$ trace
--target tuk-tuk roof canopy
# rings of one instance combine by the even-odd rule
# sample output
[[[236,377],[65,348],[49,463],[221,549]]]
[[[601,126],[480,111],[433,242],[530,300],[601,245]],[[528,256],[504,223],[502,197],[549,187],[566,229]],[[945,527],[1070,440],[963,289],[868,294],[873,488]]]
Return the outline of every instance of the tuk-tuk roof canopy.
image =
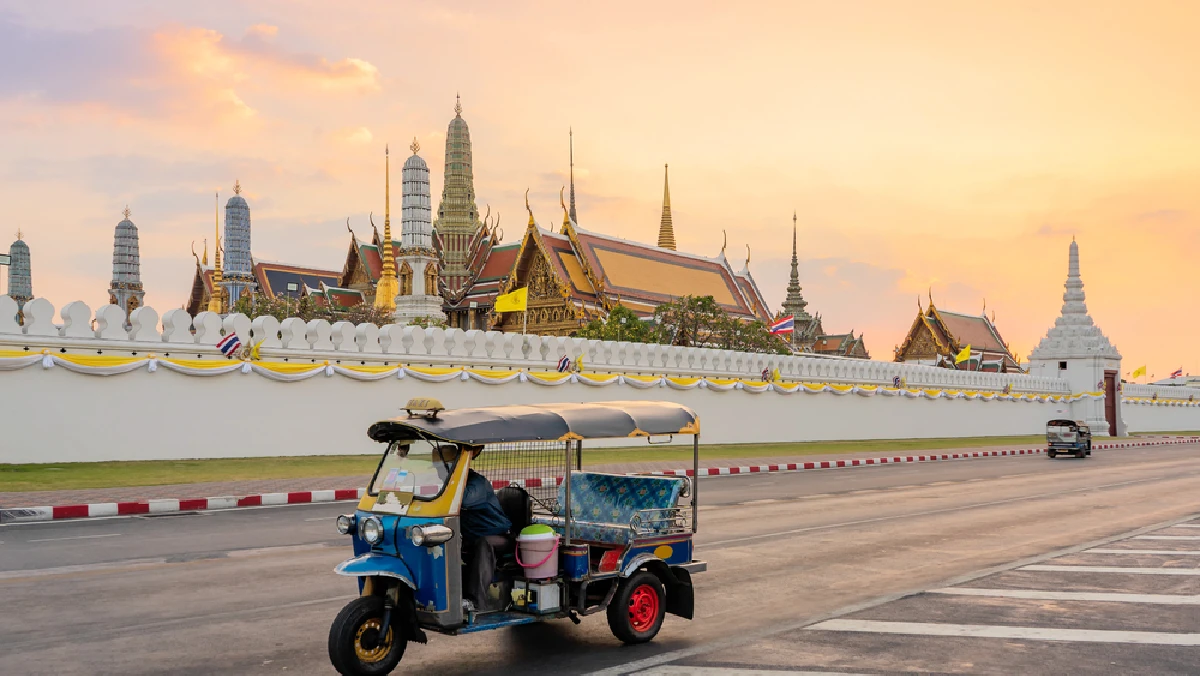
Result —
[[[368,429],[368,436],[375,441],[386,442],[405,439],[422,438],[477,445],[508,442],[614,438],[699,433],[699,421],[695,412],[688,407],[668,402],[634,401],[616,401],[582,404],[563,403],[501,406],[440,411],[435,417],[412,415],[399,416],[375,423]]]

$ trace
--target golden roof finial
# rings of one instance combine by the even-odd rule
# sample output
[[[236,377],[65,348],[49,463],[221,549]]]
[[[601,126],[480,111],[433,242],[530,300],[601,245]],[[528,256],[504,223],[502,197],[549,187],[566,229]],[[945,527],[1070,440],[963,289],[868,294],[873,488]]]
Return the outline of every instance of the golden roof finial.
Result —
[[[236,179],[235,178],[235,182],[234,191],[236,195],[240,195],[242,189],[240,185],[240,180]]]
[[[122,212],[124,217],[127,221],[130,218],[131,212],[128,206],[127,204]]]
[[[206,238],[203,240],[204,246],[203,251],[203,255],[201,261],[201,265],[208,265],[207,239]]]
[[[462,108],[461,103],[461,99],[460,95],[456,91],[456,103],[455,108],[456,116],[461,117]]]
[[[218,313],[222,313],[223,290],[220,285],[223,280],[221,258],[221,250],[219,224],[219,193],[214,193],[214,230],[216,238],[214,252],[214,267],[212,277],[212,291],[207,311]]]
[[[23,238],[23,234],[21,229],[19,228],[16,234],[16,239],[18,240],[22,240]]]
[[[529,220],[528,224],[531,226],[536,224],[529,203],[528,197],[529,189],[525,190],[525,205],[527,210],[529,214]]]
[[[723,244],[721,250],[721,254],[724,255],[726,251],[727,245],[727,233],[725,229],[723,229]]]
[[[395,298],[399,293],[399,286],[390,226],[390,153],[389,146],[385,143],[385,224],[383,241],[380,247],[382,269],[376,287],[375,308],[390,312],[395,310]]]
[[[566,230],[570,224],[570,215],[564,199],[565,186],[560,188],[560,205],[564,212],[563,225],[563,232],[566,232]]]
[[[987,313],[986,298],[984,298],[983,301],[983,310],[982,314],[986,319]]]
[[[750,263],[751,257],[751,250],[749,244],[746,245],[747,251],[747,255],[745,263],[746,268],[748,269]]]
[[[410,144],[410,149],[413,154],[416,155],[421,147],[416,137],[415,136],[411,145]]]

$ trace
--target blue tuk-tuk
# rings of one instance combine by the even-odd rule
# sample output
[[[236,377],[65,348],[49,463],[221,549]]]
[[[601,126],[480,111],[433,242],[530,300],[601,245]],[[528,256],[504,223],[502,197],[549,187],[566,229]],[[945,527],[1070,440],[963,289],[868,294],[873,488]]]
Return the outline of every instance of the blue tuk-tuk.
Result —
[[[367,435],[388,447],[355,513],[337,517],[337,531],[351,536],[355,556],[334,568],[337,574],[358,578],[359,596],[343,608],[331,625],[328,642],[331,662],[342,675],[389,674],[400,661],[409,641],[427,643],[426,631],[457,635],[561,618],[573,620],[605,610],[612,634],[629,645],[653,640],[667,613],[691,619],[695,608],[691,574],[706,570],[706,564],[693,558],[693,535],[696,531],[699,419],[690,408],[667,402],[621,402],[526,405],[446,410],[434,399],[414,399],[406,407],[407,414],[371,425]],[[582,444],[585,439],[643,438],[667,442],[676,435],[692,435],[693,478],[584,472],[582,468]],[[464,494],[481,480],[485,476],[511,528],[505,534],[481,539],[463,532]]]

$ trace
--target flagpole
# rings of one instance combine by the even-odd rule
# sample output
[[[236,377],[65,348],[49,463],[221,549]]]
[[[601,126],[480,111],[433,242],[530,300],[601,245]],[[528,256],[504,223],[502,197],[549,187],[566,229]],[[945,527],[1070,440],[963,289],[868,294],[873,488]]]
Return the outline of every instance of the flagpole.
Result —
[[[523,312],[523,335],[527,335],[527,308]]]

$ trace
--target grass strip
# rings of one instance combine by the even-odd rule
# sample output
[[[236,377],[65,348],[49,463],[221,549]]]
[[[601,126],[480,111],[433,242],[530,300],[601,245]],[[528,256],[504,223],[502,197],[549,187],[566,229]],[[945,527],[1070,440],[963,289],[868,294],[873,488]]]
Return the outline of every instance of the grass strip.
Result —
[[[22,492],[164,485],[208,482],[362,476],[364,482],[378,464],[379,455],[301,456],[211,459],[29,464],[0,464],[0,492]],[[794,457],[831,454],[903,453],[996,446],[1026,446],[1044,443],[1044,436],[1037,436],[807,442],[700,446],[701,461],[737,460],[745,458]],[[691,449],[685,446],[647,446],[607,449],[587,449],[585,441],[584,464],[588,466],[634,462],[658,462],[663,468],[690,465]]]

